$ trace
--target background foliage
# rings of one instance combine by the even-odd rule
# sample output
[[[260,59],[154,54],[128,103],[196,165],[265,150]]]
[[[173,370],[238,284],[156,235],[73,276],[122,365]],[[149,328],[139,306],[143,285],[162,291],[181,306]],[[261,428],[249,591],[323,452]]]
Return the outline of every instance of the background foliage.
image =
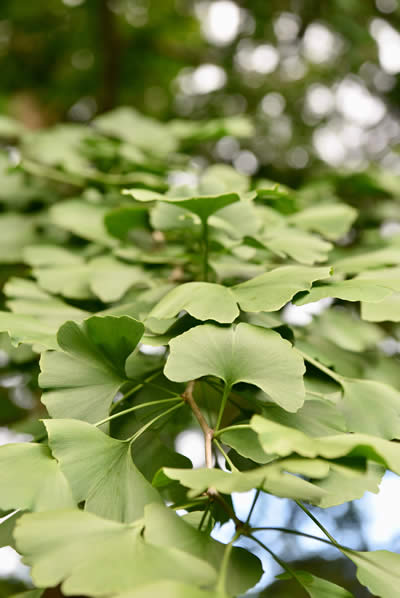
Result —
[[[399,263],[396,93],[397,4],[392,2],[277,3],[55,2],[1,3],[2,83],[0,229],[3,291],[0,321],[3,360],[0,423],[8,426],[6,441],[33,438],[34,444],[7,445],[0,454],[1,508],[44,512],[26,517],[15,536],[40,588],[64,582],[63,593],[95,595],[121,592],[159,578],[162,584],[147,592],[194,595],[194,585],[212,585],[220,573],[216,592],[237,595],[254,586],[262,571],[251,554],[232,551],[231,567],[225,580],[222,544],[210,545],[208,535],[213,527],[229,542],[249,512],[241,513],[238,493],[262,486],[251,524],[277,526],[265,513],[286,497],[331,509],[311,511],[338,531],[337,541],[362,552],[370,546],[362,536],[348,540],[345,530],[361,528],[352,500],[377,488],[385,467],[398,472],[398,426],[400,381],[398,375]],[[347,588],[356,596],[372,595],[358,584],[350,561],[339,560],[327,569],[321,559],[298,562],[303,548],[295,536],[270,530],[256,536],[295,569],[306,570]],[[214,470],[194,472],[178,445],[183,431],[248,424],[252,427],[232,429],[213,442]],[[374,565],[345,550],[358,567],[358,579],[376,595],[391,596],[396,583],[397,560]],[[279,581],[259,595],[350,595],[299,573],[296,581]],[[121,522],[139,521],[135,528],[109,527],[116,548],[102,529],[103,545],[97,543],[99,521],[91,513]],[[129,578],[125,588],[119,583],[139,547],[146,551],[140,579]],[[296,504],[288,512],[287,528],[304,530],[304,513]],[[13,544],[13,517],[0,525],[2,545]],[[182,521],[162,506],[160,495],[172,505],[189,507]],[[122,571],[111,578],[100,564],[111,555]],[[91,554],[93,541],[99,553],[82,571],[75,561]],[[184,589],[162,581],[179,568]],[[62,518],[49,510],[86,505]],[[80,551],[70,530],[86,529]],[[256,543],[244,537],[238,543],[261,556]],[[13,581],[4,584],[4,596],[22,589]],[[318,301],[320,316],[303,310]],[[220,498],[201,496],[210,485]],[[195,400],[207,420],[196,420]],[[127,104],[161,120],[146,119]],[[37,546],[39,535],[49,539],[49,546]],[[335,434],[336,440],[327,444],[323,437]],[[195,378],[194,395],[186,383]]]

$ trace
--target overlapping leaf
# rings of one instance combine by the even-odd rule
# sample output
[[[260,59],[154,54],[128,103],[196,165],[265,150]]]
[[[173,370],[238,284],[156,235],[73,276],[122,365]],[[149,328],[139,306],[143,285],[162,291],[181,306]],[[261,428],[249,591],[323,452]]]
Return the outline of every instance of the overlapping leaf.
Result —
[[[134,319],[126,316],[92,316],[79,325],[74,322],[66,322],[59,330],[57,338],[61,351],[47,352],[41,358],[41,373],[39,381],[42,388],[46,389],[43,400],[50,414],[58,418],[75,418],[94,423],[106,417],[113,398],[127,379],[124,363],[136,347],[143,334],[144,325]]]
[[[0,446],[0,484],[2,489],[0,499],[0,508],[5,510],[10,509],[19,509],[37,511],[45,511],[73,507],[75,504],[70,487],[56,460],[52,458],[49,448],[44,445],[31,443],[17,443]]]
[[[53,455],[59,461],[61,469],[69,483],[77,503],[85,500],[85,509],[108,519],[125,522],[130,522],[143,516],[145,505],[162,500],[156,492],[135,466],[132,460],[130,443],[113,439],[94,427],[82,421],[63,419],[44,420],[49,436],[49,444]]]
[[[52,587],[62,582],[62,590],[65,595],[79,595],[104,596],[130,590],[152,582],[167,580],[173,580],[204,587],[211,586],[216,580],[216,571],[208,563],[172,547],[159,547],[146,542],[142,536],[142,523],[127,524],[106,520],[90,513],[77,510],[64,510],[62,511],[26,515],[21,518],[14,533],[18,549],[23,555],[24,561],[32,567],[31,573],[34,583],[40,587]]]

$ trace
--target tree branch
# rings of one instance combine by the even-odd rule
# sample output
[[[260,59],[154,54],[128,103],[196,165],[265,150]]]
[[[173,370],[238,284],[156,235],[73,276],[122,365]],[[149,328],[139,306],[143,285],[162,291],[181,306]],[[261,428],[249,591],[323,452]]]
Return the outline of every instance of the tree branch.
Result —
[[[200,426],[202,430],[204,435],[205,447],[205,462],[207,468],[212,468],[213,465],[212,460],[212,443],[214,432],[212,428],[208,424],[193,397],[194,381],[190,381],[187,386],[182,396],[184,400],[190,407]]]

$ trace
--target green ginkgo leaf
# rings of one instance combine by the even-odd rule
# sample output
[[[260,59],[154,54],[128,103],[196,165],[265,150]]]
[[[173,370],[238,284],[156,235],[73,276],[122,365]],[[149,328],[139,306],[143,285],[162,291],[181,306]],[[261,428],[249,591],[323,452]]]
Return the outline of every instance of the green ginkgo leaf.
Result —
[[[364,434],[340,434],[318,438],[308,436],[298,430],[286,427],[256,415],[251,419],[251,427],[257,432],[263,450],[268,454],[274,454],[285,457],[293,453],[309,458],[314,458],[320,456],[326,459],[336,459],[348,456],[369,459],[385,466],[394,472],[400,474],[400,448],[396,443]]]
[[[324,298],[331,297],[337,298],[348,301],[356,301],[377,302],[381,301],[393,293],[393,289],[383,283],[379,283],[379,281],[359,279],[357,278],[338,281],[327,284],[322,284],[314,287],[306,294],[301,296],[293,301],[298,305],[303,305],[308,303],[312,303]]]
[[[283,258],[289,257],[298,262],[304,264],[311,265],[318,262],[323,262],[327,260],[329,251],[333,248],[332,244],[321,239],[314,235],[288,227],[282,227],[273,232],[269,231],[260,240],[264,245],[274,253]]]
[[[385,248],[358,254],[340,259],[333,263],[335,271],[350,274],[356,274],[365,270],[379,268],[387,266],[397,266],[400,262],[400,248],[395,246],[389,246]]]
[[[122,192],[132,197],[136,200],[144,202],[155,201],[159,201],[166,202],[193,213],[197,215],[203,224],[206,223],[210,216],[225,207],[241,199],[239,193],[228,192],[204,194],[194,191],[188,190],[188,192],[182,191],[182,195],[165,195],[151,191],[140,189],[127,189]],[[255,195],[250,193],[248,197],[252,197]]]
[[[7,264],[17,263],[21,262],[23,258],[24,248],[29,245],[38,241],[35,224],[35,220],[27,214],[21,214],[9,212],[0,214],[0,263]]]
[[[177,141],[167,125],[156,120],[138,113],[133,107],[122,106],[110,111],[95,118],[93,122],[95,128],[105,134],[125,141],[142,150],[157,154],[165,155],[177,149]]]
[[[103,519],[91,513],[82,511],[76,509],[25,515],[19,520],[14,533],[18,549],[23,556],[24,562],[32,567],[31,573],[34,583],[39,587],[52,587],[61,583],[62,594],[71,595],[106,596],[120,592],[124,592],[154,582],[164,580],[174,580],[209,588],[216,580],[216,571],[208,563],[172,547],[159,547],[146,542],[142,536],[143,524],[140,520],[134,523],[128,524]]]
[[[220,594],[213,591],[202,590],[197,587],[185,583],[170,581],[161,581],[147,584],[131,591],[115,595],[114,598],[153,598],[157,597],[168,598],[221,598]]]
[[[42,399],[52,417],[61,418],[75,418],[94,423],[106,417],[113,399],[120,388],[126,381],[125,362],[136,347],[144,331],[144,325],[129,316],[91,316],[80,325],[74,322],[66,322],[60,329],[57,336],[60,351],[47,352],[42,355],[39,383],[46,391]]]
[[[8,333],[12,343],[16,347],[21,344],[26,344],[31,345],[39,352],[45,349],[57,349],[57,345],[56,336],[57,328],[47,323],[42,322],[36,318],[26,315],[13,313],[4,311],[0,311],[0,331]]]
[[[373,303],[361,302],[361,315],[362,319],[371,322],[400,322],[400,293],[394,293],[377,303]]]
[[[202,282],[190,282],[185,284],[180,285],[171,291],[153,308],[148,317],[158,319],[169,319],[174,317],[184,310],[194,317],[200,320],[204,320],[211,319],[221,323],[230,323],[235,320],[239,313],[234,293],[228,288],[217,284]]]
[[[145,504],[162,501],[158,493],[137,469],[132,460],[130,443],[114,439],[87,423],[82,421],[65,419],[44,420],[49,438],[49,444],[53,455],[59,461],[61,469],[69,483],[77,503],[85,500],[85,509],[105,518],[126,522],[130,522],[143,516]]]
[[[357,577],[361,584],[367,587],[373,594],[382,598],[393,598],[393,589],[399,587],[400,579],[400,554],[395,553],[384,550],[366,552],[342,550],[342,552],[357,566]]]
[[[338,308],[340,309],[330,309],[323,312],[319,317],[314,319],[312,327],[315,332],[320,334],[332,341],[340,347],[346,350],[356,352],[362,352],[373,347],[384,338],[384,333],[381,328],[376,325],[366,322],[347,310]],[[374,303],[365,303],[364,306],[380,306],[382,302],[378,304]]]
[[[377,270],[362,272],[357,278],[363,280],[371,280],[378,284],[383,284],[394,290],[394,293],[386,297],[378,303],[374,304],[363,302],[361,304],[361,315],[362,319],[372,322],[376,322],[391,321],[396,322],[400,321],[400,268],[385,268]]]
[[[291,460],[284,460],[278,464],[273,463],[247,472],[236,471],[231,473],[215,469],[178,469],[164,468],[163,475],[172,480],[178,481],[184,486],[192,490],[190,496],[196,496],[204,492],[211,487],[224,494],[230,494],[234,492],[245,492],[256,487],[280,497],[303,500],[318,505],[323,498],[328,495],[326,491],[294,474],[306,475],[316,477],[323,477],[329,474],[329,466],[320,461],[314,461],[309,463],[304,459],[295,461]],[[155,479],[156,484],[163,482],[160,474]]]
[[[94,259],[89,263],[90,273],[90,287],[94,294],[98,296],[103,302],[108,303],[114,302],[122,298],[125,293],[134,285],[140,283],[149,287],[149,276],[141,267],[125,263],[111,256],[102,256]]]
[[[335,240],[345,235],[348,231],[357,216],[357,211],[352,207],[348,205],[339,203],[329,203],[320,205],[314,205],[288,216],[288,220],[299,228],[319,233],[328,239]]]
[[[54,349],[58,348],[56,337],[58,328],[68,319],[79,321],[88,316],[89,313],[69,305],[57,298],[50,295],[41,289],[32,281],[16,278],[11,278],[4,287],[4,291],[8,298],[7,305],[12,313],[4,311],[0,312],[0,331],[7,332],[13,345],[17,346],[21,343],[32,345],[36,351],[40,352],[45,349]]]
[[[385,467],[375,462],[371,461],[365,462],[353,459],[344,464],[343,460],[339,463],[330,463],[330,470],[328,475],[324,478],[320,480],[314,480],[313,484],[326,491],[326,495],[320,499],[318,506],[322,508],[328,508],[339,505],[362,498],[366,492],[377,493],[385,471]]]
[[[391,440],[400,436],[400,391],[387,384],[378,381],[366,380],[356,380],[344,378],[340,380],[343,390],[343,399],[340,407],[345,417],[348,430],[352,432],[360,432]]]
[[[151,504],[145,508],[145,528],[144,539],[155,545],[167,547],[172,545],[176,548],[184,551],[202,560],[208,561],[210,565],[220,569],[225,551],[225,546],[211,537],[207,533],[199,531],[187,523],[173,512],[162,505]],[[227,575],[227,584],[228,592],[235,595],[244,593],[258,582],[262,574],[261,564],[257,557],[239,547],[234,547],[231,554]]]
[[[209,324],[195,327],[170,341],[170,355],[164,370],[167,377],[174,381],[183,382],[209,375],[219,377],[230,387],[238,382],[245,382],[255,385],[269,395],[271,399],[289,411],[297,411],[303,403],[305,395],[303,380],[304,366],[303,360],[294,350],[291,344],[274,331],[240,322],[236,327],[224,328]]]
[[[104,223],[104,219],[109,210],[109,206],[102,204],[92,203],[78,199],[70,199],[56,204],[50,209],[49,213],[51,220],[61,228],[70,232],[84,239],[95,242],[108,247],[114,247],[117,243],[116,239],[109,234],[106,229]]]
[[[7,307],[14,313],[32,317],[37,320],[38,324],[49,325],[53,327],[55,331],[68,319],[78,321],[80,321],[89,315],[89,312],[66,303],[60,299],[49,294],[32,281],[19,278],[11,278],[4,287],[4,291],[7,297]]]
[[[0,483],[1,487],[0,508],[5,510],[10,509],[19,509],[35,511],[44,511],[74,507],[75,503],[70,487],[56,460],[52,458],[49,448],[44,445],[32,443],[17,443],[0,446]]]
[[[307,592],[311,598],[353,598],[353,594],[341,587],[331,582],[316,576],[306,571],[294,570],[293,572],[295,578]],[[288,573],[285,573],[277,576],[278,579],[293,579],[292,575]]]
[[[330,277],[330,268],[326,267],[315,268],[304,266],[282,266],[251,279],[232,288],[242,310],[253,312],[266,311],[275,311],[281,308],[295,296],[298,292],[303,291],[310,290],[312,283],[318,280],[324,279]]]

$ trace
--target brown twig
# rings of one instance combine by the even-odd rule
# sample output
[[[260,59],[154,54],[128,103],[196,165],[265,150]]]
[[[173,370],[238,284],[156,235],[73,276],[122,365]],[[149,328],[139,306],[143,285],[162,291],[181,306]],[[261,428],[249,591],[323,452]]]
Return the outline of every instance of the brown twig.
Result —
[[[204,435],[205,445],[205,463],[207,468],[213,468],[212,449],[212,443],[214,431],[208,424],[203,415],[196,402],[193,397],[194,381],[190,381],[187,385],[186,389],[182,395],[182,398],[188,403],[202,430]]]
[[[212,457],[212,443],[214,434],[214,430],[209,426],[195,400],[193,396],[194,381],[190,381],[187,386],[182,396],[185,402],[189,405],[203,432],[205,443],[205,460],[207,468],[213,468]],[[205,494],[209,497],[210,501],[218,502],[233,520],[237,530],[247,530],[247,526],[238,518],[232,508],[219,493],[216,488],[210,487]]]

